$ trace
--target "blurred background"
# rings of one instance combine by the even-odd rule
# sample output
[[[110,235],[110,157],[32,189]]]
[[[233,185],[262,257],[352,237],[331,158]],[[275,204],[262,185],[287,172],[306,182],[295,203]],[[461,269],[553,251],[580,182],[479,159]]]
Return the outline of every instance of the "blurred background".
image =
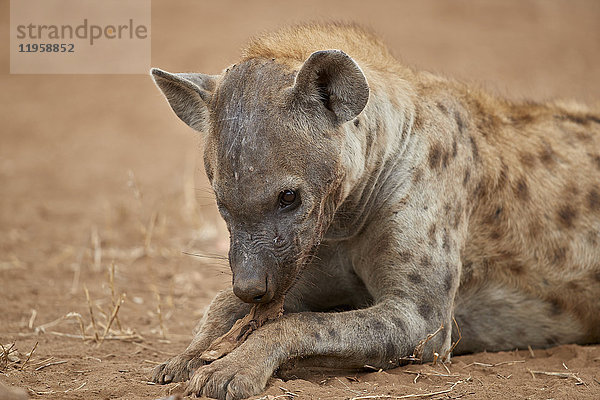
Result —
[[[0,1],[0,30],[3,38],[0,55],[0,271],[0,340],[13,340],[12,332],[26,332],[41,323],[85,306],[82,288],[85,283],[100,304],[108,289],[103,283],[108,265],[117,264],[116,285],[129,296],[121,318],[145,336],[161,333],[155,305],[163,304],[163,319],[170,333],[184,335],[173,343],[174,351],[188,341],[191,328],[212,296],[230,281],[225,258],[228,244],[225,228],[218,217],[199,156],[203,140],[174,115],[148,75],[9,75],[9,1]],[[235,1],[153,0],[152,5],[152,65],[173,72],[194,71],[215,74],[236,61],[248,38],[288,24],[310,21],[354,21],[376,30],[403,63],[476,84],[509,98],[540,100],[567,98],[597,104],[600,99],[600,0],[525,0],[447,1],[441,0],[387,1],[377,0]],[[196,258],[183,253],[203,254]],[[37,316],[30,324],[34,309]]]

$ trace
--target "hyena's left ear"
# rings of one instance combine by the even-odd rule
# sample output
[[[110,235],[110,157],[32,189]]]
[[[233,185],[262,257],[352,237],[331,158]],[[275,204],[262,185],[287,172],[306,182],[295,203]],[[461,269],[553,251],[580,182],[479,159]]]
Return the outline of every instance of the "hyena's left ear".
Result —
[[[211,97],[216,85],[216,77],[210,75],[195,73],[170,73],[153,67],[150,72],[154,81],[165,96],[176,115],[189,126],[198,131],[203,132],[207,131],[208,111],[207,104]]]
[[[304,63],[297,75],[293,89],[294,97],[318,99],[324,107],[335,115],[337,123],[342,123],[353,119],[363,110],[367,103],[369,96],[369,87],[365,76],[360,68],[352,58],[342,51],[338,50],[325,50],[312,53]]]

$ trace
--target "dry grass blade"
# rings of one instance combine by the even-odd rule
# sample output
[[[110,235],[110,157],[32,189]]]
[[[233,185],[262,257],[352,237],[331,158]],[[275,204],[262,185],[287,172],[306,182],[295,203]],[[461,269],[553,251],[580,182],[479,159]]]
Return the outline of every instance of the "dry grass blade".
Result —
[[[39,342],[36,341],[36,342],[32,350],[28,353],[27,358],[23,364],[20,369],[21,371],[24,370],[31,357],[37,348]]]
[[[7,350],[0,342],[0,347],[2,350],[2,354],[0,354],[0,370],[4,370],[8,365],[10,361],[9,356],[10,352],[11,352],[15,345],[14,341]]]
[[[445,374],[439,373],[435,371],[430,372],[416,371],[402,371],[405,373],[410,374],[414,374],[424,376],[429,376],[448,377],[460,377],[460,375],[458,374]]]
[[[92,325],[94,332],[94,339],[97,343],[99,340],[98,330],[97,326],[93,311],[93,307],[92,304],[87,287],[84,284],[84,290],[86,297],[87,302]],[[84,337],[85,339],[85,334]]]
[[[33,389],[30,388],[28,389],[32,394],[37,395],[48,395],[61,393],[64,394],[71,392],[76,391],[84,387],[87,383],[88,382],[85,382],[79,386],[75,388],[70,388],[63,391],[56,391],[52,390],[48,391],[37,391]]]
[[[50,362],[40,366],[36,368],[35,367],[35,371],[37,371],[41,370],[50,366],[63,364],[68,362],[65,360],[62,361]]]
[[[531,346],[529,344],[528,346],[528,350],[531,357],[531,358],[535,358],[535,355]]]
[[[97,227],[93,226],[91,230],[91,240],[93,251],[93,262],[94,270],[99,271],[101,268],[102,252],[101,243]]]
[[[163,317],[161,307],[161,299],[160,294],[158,290],[155,286],[154,291],[157,303],[157,310],[156,310],[158,318],[160,334],[162,339],[166,339],[166,331],[164,325]]]
[[[419,341],[414,350],[412,355],[407,357],[403,357],[399,360],[408,361],[416,361],[418,362],[422,360],[425,347],[428,342],[440,332],[441,332],[444,326],[442,323],[439,328],[433,333],[427,335],[427,337]]]
[[[523,363],[526,361],[524,360],[514,360],[512,361],[506,361],[493,364],[477,362],[473,362],[464,366],[463,368],[467,368],[467,367],[475,365],[475,366],[488,367],[496,367],[502,365],[512,365],[518,363]]]
[[[136,333],[130,333],[132,334],[114,335],[108,336],[102,339],[105,340],[118,340],[123,341],[132,342],[135,344],[139,344],[136,342],[141,342],[145,339],[142,336]],[[70,334],[59,332],[49,331],[46,333],[56,336],[79,339],[82,337],[79,335]],[[173,357],[176,354],[172,354]]]
[[[115,271],[116,267],[114,262],[112,262],[110,267],[109,270],[109,284],[111,291],[111,301],[113,308],[116,306],[117,301],[115,288],[114,281],[115,275]],[[118,316],[117,316],[115,321],[120,332],[123,332],[123,330],[119,319]]]
[[[444,390],[433,392],[424,393],[410,394],[400,396],[386,395],[371,395],[354,397],[350,400],[357,400],[380,399],[393,399],[391,400],[414,398],[424,398],[436,396],[448,393],[452,391],[459,383],[463,383],[465,381],[460,381],[454,382],[450,388]]]
[[[103,342],[105,339],[109,331],[111,326],[118,314],[120,307],[124,301],[126,296],[122,293],[119,299],[113,310],[107,325],[101,338],[99,344]]]
[[[148,254],[150,251],[150,247],[152,238],[158,217],[158,212],[154,211],[151,216],[148,225],[146,229],[144,243],[144,248]]]
[[[533,375],[539,374],[540,375],[544,375],[557,377],[562,378],[571,378],[575,380],[577,385],[585,385],[585,382],[579,378],[576,373],[568,372],[553,372],[541,371],[529,370],[529,372]]]
[[[453,315],[452,319],[457,329],[458,337],[457,341],[453,343],[452,344],[450,348],[444,354],[442,358],[442,363],[445,363],[449,358],[455,348],[461,340],[462,336],[460,328],[456,320]]]
[[[37,314],[37,310],[33,309],[31,310],[32,314],[29,320],[28,325],[28,327],[31,331],[33,328],[34,322],[36,318]]]

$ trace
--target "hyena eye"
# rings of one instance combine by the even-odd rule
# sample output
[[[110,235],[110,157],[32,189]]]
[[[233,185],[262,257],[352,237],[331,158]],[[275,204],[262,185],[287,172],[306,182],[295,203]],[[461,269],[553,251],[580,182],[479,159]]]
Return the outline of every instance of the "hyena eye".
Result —
[[[281,208],[285,208],[291,205],[296,201],[297,197],[296,192],[293,190],[289,190],[289,189],[281,192],[279,196],[279,204]]]

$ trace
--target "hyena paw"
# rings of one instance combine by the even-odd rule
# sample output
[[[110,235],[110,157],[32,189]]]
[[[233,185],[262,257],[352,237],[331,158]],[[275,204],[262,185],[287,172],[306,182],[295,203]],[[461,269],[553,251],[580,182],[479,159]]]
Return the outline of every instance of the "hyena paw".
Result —
[[[196,370],[188,384],[186,395],[204,396],[214,398],[221,400],[235,400],[244,399],[251,396],[259,394],[265,389],[267,382],[271,374],[267,371],[245,363],[236,363],[226,357],[223,359],[217,360]]]
[[[161,384],[167,384],[173,382],[179,382],[189,380],[196,369],[205,364],[200,358],[186,355],[179,355],[174,357],[165,363],[159,365],[153,370],[152,379],[153,382]]]

